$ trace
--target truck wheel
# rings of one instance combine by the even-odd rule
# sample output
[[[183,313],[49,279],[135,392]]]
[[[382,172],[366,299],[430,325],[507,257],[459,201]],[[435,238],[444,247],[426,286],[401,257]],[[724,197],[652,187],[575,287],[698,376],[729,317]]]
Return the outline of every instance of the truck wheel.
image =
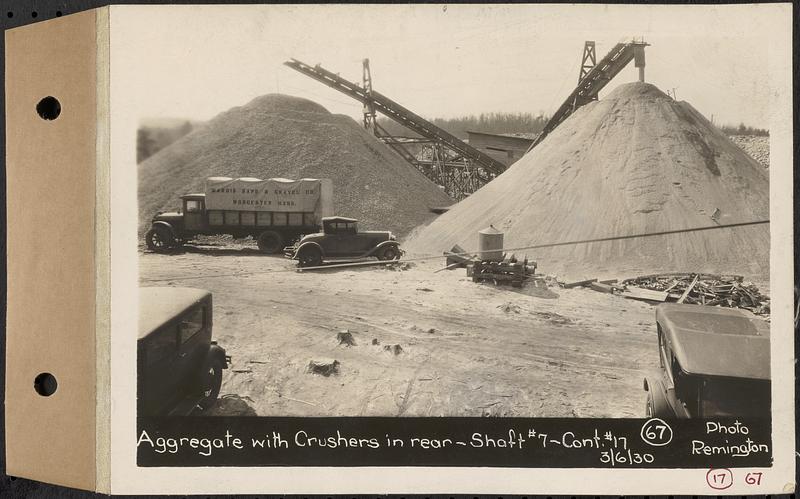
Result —
[[[400,255],[398,248],[394,246],[387,246],[378,253],[378,259],[383,261],[394,260],[398,259]]]
[[[152,251],[159,252],[163,252],[173,246],[175,242],[173,237],[167,228],[156,226],[147,231],[145,238],[147,247]]]
[[[322,261],[322,256],[320,250],[312,246],[310,247],[302,248],[298,256],[299,266],[302,267],[313,267],[321,265]]]
[[[214,404],[219,394],[221,386],[223,365],[218,358],[213,358],[208,361],[201,374],[200,387],[202,398],[198,405],[204,410],[211,408]]]
[[[264,231],[258,237],[257,243],[260,251],[267,254],[272,254],[280,252],[283,248],[283,238],[279,233],[272,231]]]

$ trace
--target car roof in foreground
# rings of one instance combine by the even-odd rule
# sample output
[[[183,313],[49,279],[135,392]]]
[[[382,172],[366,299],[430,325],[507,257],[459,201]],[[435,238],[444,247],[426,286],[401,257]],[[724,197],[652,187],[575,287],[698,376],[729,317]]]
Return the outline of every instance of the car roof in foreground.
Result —
[[[660,304],[656,310],[656,318],[683,370],[689,374],[766,380],[770,380],[770,331],[768,323],[747,311],[740,309],[683,304]]]
[[[178,287],[140,287],[139,292],[139,318],[138,339],[143,338],[169,320],[180,314],[209,295],[209,291],[201,289]]]
[[[358,220],[356,219],[344,217],[337,216],[333,216],[331,217],[323,217],[322,220],[324,222],[357,222]]]

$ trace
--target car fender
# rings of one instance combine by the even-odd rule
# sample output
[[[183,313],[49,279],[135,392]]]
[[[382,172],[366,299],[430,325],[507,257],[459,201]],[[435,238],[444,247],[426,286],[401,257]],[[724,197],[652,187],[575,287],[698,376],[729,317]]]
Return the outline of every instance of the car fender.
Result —
[[[393,240],[388,240],[380,243],[371,250],[363,256],[371,256],[375,254],[382,249],[388,246],[393,246],[399,251],[401,255],[404,253],[402,249],[400,249],[398,242]]]
[[[324,259],[325,253],[321,245],[316,242],[312,241],[308,241],[299,245],[296,250],[292,259],[296,259],[301,251],[305,248],[311,247],[315,247],[321,254]]]
[[[667,388],[661,379],[650,377],[644,378],[644,387],[645,391],[652,392],[655,398],[660,398],[662,403],[671,411],[672,417],[679,418],[688,418],[692,416],[678,399],[675,394],[674,388]]]
[[[176,238],[176,234],[173,226],[167,222],[163,221],[157,221],[152,223],[151,228],[162,227],[164,227],[169,231],[173,238]]]
[[[229,368],[230,356],[226,355],[225,349],[215,343],[212,343],[209,349],[208,356],[207,358],[210,360],[216,358],[220,360],[224,369]]]
[[[659,380],[650,378],[644,378],[644,390],[652,394],[648,397],[652,398],[654,406],[654,410],[653,417],[665,417],[667,412],[675,412],[673,408],[669,402],[669,398],[663,383]]]

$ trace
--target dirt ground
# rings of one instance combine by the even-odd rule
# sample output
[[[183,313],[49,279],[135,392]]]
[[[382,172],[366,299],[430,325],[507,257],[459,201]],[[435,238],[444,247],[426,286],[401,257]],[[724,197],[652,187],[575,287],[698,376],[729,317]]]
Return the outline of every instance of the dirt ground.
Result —
[[[407,263],[394,268],[381,266],[297,272],[295,263],[279,256],[263,256],[250,247],[211,244],[168,255],[140,252],[141,286],[181,286],[205,288],[214,293],[214,337],[232,357],[232,365],[224,374],[220,400],[210,415],[350,416],[643,417],[645,401],[642,380],[646,373],[655,372],[658,364],[653,305],[590,290],[528,285],[523,289],[471,282],[463,268],[435,273],[444,260]],[[325,376],[308,372],[309,361],[338,361],[339,373]],[[355,346],[339,345],[339,332],[351,332]]]

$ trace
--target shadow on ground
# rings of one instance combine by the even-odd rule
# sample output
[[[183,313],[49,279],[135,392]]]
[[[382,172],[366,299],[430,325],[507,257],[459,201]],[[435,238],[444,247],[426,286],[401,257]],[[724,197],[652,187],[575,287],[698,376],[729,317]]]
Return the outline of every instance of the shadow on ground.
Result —
[[[219,398],[213,407],[201,414],[204,416],[257,416],[256,410],[252,407],[253,401],[249,396],[241,396],[234,394],[226,394]]]
[[[284,259],[285,257],[281,254],[265,254],[256,248],[244,247],[237,247],[210,245],[205,244],[197,245],[184,244],[184,245],[159,252],[155,252],[145,249],[144,252],[148,253],[168,255],[195,254],[200,254],[214,256],[260,256]]]

